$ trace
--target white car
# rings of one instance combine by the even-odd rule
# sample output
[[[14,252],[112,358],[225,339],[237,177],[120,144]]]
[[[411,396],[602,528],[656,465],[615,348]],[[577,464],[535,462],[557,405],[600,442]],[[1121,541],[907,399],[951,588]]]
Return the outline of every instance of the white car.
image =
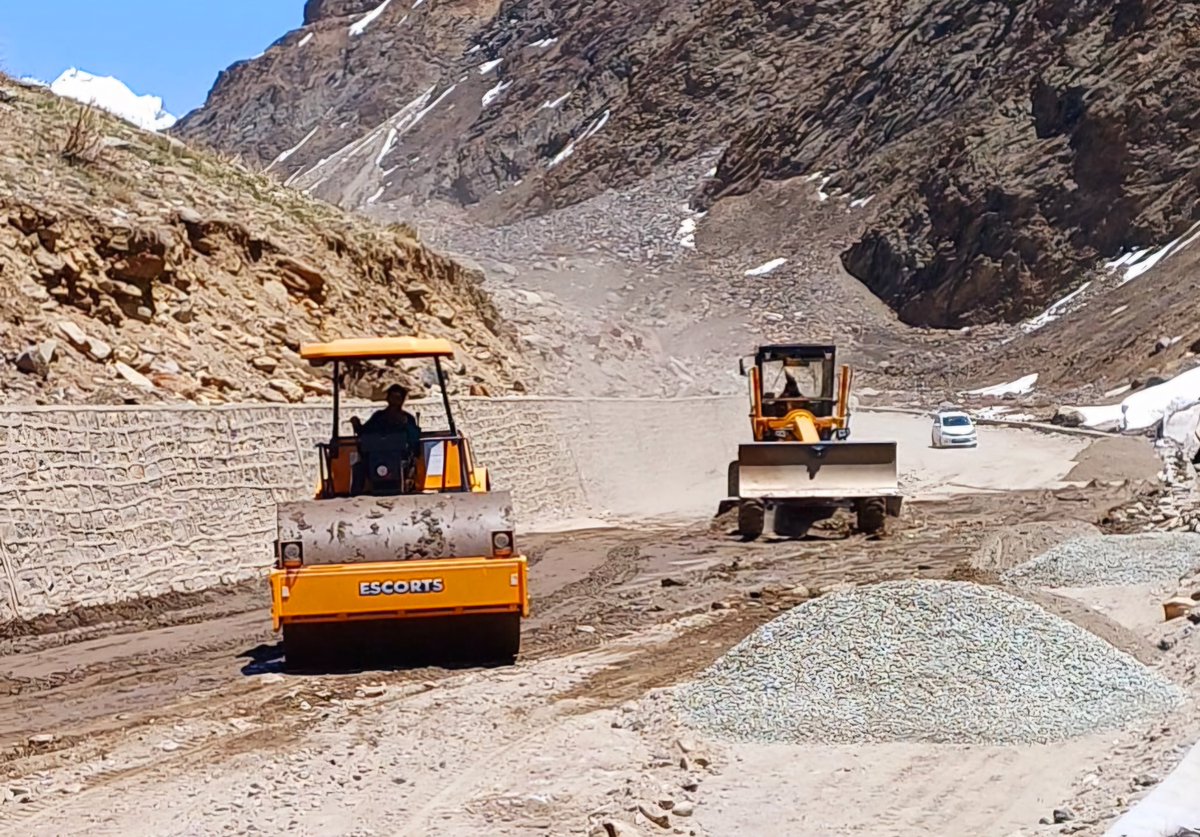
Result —
[[[953,447],[973,447],[977,445],[977,430],[970,416],[964,412],[958,411],[940,411],[934,415],[932,433],[932,446],[936,448]]]

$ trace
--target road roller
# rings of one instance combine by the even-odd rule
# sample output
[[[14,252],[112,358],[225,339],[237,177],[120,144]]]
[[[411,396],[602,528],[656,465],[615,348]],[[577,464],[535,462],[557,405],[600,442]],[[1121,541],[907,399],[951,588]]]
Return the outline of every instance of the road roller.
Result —
[[[488,469],[475,462],[469,440],[459,431],[450,400],[443,362],[454,357],[454,347],[448,340],[395,337],[342,339],[301,345],[300,356],[314,366],[332,365],[332,431],[328,442],[317,443],[319,474],[313,499],[278,503],[274,567],[270,575],[273,628],[281,634],[286,669],[294,670],[393,665],[511,664],[519,653],[522,621],[530,613],[526,557],[516,549],[510,492],[493,490]],[[444,426],[426,429],[410,414],[398,424],[351,419],[349,430],[342,425],[341,400],[346,372],[357,364],[420,358],[433,363],[444,409]]]

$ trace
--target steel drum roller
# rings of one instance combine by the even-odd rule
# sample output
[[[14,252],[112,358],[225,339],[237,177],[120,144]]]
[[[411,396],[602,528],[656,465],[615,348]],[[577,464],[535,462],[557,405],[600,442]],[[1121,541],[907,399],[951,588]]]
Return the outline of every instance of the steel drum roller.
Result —
[[[278,507],[278,538],[281,543],[299,542],[301,546],[304,565],[437,559],[442,558],[491,556],[494,532],[513,532],[513,510],[509,491],[494,491],[487,493],[453,493],[355,497],[282,503]]]

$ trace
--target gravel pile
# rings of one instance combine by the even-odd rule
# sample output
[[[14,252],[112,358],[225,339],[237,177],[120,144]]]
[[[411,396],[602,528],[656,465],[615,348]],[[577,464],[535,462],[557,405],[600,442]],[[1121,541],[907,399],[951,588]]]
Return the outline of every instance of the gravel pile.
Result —
[[[1050,549],[1032,560],[1003,573],[1003,580],[1017,585],[1053,587],[1119,586],[1177,580],[1200,569],[1200,535],[1188,533],[1142,533],[1142,534],[1094,536],[1071,539]]]
[[[678,688],[675,701],[683,723],[718,737],[739,741],[845,743],[903,741],[1012,744],[1056,741],[1125,724],[1170,710],[1182,700],[1182,693],[1172,684],[1093,635],[1027,601],[992,588],[959,582],[901,581],[831,594],[800,605],[754,632],[693,681]]]

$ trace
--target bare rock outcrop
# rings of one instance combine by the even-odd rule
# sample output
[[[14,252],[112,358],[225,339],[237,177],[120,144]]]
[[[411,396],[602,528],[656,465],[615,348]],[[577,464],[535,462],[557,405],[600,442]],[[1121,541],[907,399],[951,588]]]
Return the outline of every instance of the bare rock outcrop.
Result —
[[[306,191],[353,207],[406,199],[456,203],[481,222],[506,223],[575,204],[613,186],[626,186],[670,164],[725,148],[714,175],[696,188],[695,209],[803,175],[835,199],[870,201],[870,223],[843,252],[843,265],[911,324],[952,327],[1000,320],[1012,322],[1038,311],[1076,285],[1083,270],[1124,250],[1171,240],[1190,224],[1198,192],[1190,133],[1198,99],[1195,7],[1156,0],[983,2],[846,0],[828,3],[739,0],[628,0],[419,3],[309,0],[303,29],[287,34],[262,56],[223,73],[204,108],[184,118],[176,131],[246,157]]]

